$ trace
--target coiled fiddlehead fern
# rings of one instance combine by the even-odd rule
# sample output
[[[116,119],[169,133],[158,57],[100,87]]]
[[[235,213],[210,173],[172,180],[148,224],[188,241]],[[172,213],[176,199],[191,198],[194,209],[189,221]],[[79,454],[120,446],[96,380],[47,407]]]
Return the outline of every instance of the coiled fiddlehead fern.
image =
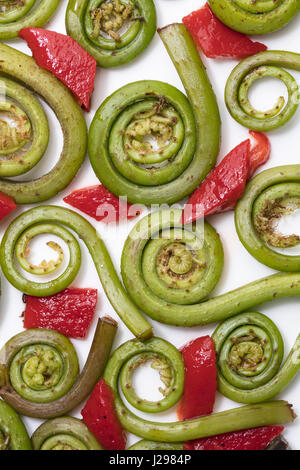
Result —
[[[192,326],[218,322],[264,302],[271,301],[281,297],[300,296],[300,273],[278,274],[261,279],[214,298],[204,301],[215,285],[221,273],[223,262],[223,253],[221,244],[215,231],[209,225],[205,224],[202,231],[200,226],[200,238],[203,242],[202,249],[197,252],[187,241],[193,242],[193,236],[197,238],[197,228],[181,225],[182,210],[166,210],[152,213],[140,220],[130,233],[124,245],[121,266],[122,275],[125,286],[129,294],[139,308],[152,318],[160,322],[180,326]]]
[[[0,400],[0,450],[31,450],[32,448],[31,442],[26,429],[23,423],[18,415],[11,406],[10,406],[2,400]],[[0,383],[1,386],[1,380]]]
[[[31,437],[34,450],[83,450],[102,450],[102,448],[98,441],[81,420],[71,417],[60,417],[48,421],[39,426]]]
[[[72,229],[85,243],[92,257],[103,287],[111,303],[126,325],[139,338],[149,338],[152,334],[152,327],[140,313],[125,291],[119,279],[105,245],[92,225],[78,214],[70,210],[54,206],[40,206],[23,213],[11,223],[3,237],[0,252],[1,266],[4,274],[12,285],[21,291],[33,296],[45,296],[57,293],[68,287],[75,278],[80,267],[81,259],[79,245],[70,231],[65,229],[62,224]],[[68,265],[63,272],[56,279],[46,282],[36,282],[28,280],[21,274],[15,261],[15,251],[17,254],[17,258],[21,259],[25,248],[32,237],[42,233],[54,233],[61,237],[67,242],[70,254]],[[57,263],[50,263],[50,269]],[[34,273],[36,267],[28,270]]]
[[[26,27],[39,27],[45,24],[54,12],[59,4],[59,0],[0,0],[0,39],[9,39],[17,37],[20,30]]]
[[[300,54],[284,51],[265,51],[249,57],[243,60],[234,68],[227,81],[225,91],[225,99],[227,107],[230,113],[235,120],[244,126],[251,129],[264,132],[275,129],[285,124],[295,113],[299,104],[299,89],[296,80],[287,72],[282,67],[294,70],[300,70]],[[286,86],[288,93],[288,100],[286,104],[283,96],[279,98],[277,104],[271,109],[267,111],[259,111],[254,108],[249,101],[248,96],[248,91],[251,85],[257,80],[264,77],[273,77],[282,81]]]
[[[209,3],[216,16],[225,24],[231,28],[242,33],[251,35],[271,33],[281,28],[289,22],[300,10],[299,0],[234,0],[209,0]]]
[[[217,327],[213,335],[217,355],[218,375],[218,387],[220,392],[229,398],[240,403],[259,403],[271,399],[290,383],[300,369],[300,334],[298,337],[283,366],[280,368],[283,356],[283,342],[279,331],[273,322],[267,317],[259,313],[247,312],[227,320]]]
[[[110,67],[119,66],[127,63],[139,55],[149,45],[156,31],[156,13],[154,4],[152,0],[112,0],[108,2],[105,0],[70,0],[67,8],[66,17],[66,25],[68,34],[74,38],[85,49],[95,58],[99,66],[104,67]]]
[[[116,331],[116,323],[109,318],[105,317],[99,320],[87,361],[80,375],[78,375],[78,359],[72,343],[65,337],[59,333],[42,329],[36,329],[28,330],[15,336],[9,340],[0,352],[0,396],[16,410],[23,415],[39,418],[51,418],[66,414],[81,403],[92,390],[102,374],[110,353]]]
[[[255,259],[272,268],[280,271],[295,272],[300,272],[300,256],[294,256],[280,253],[275,251],[274,248],[287,248],[295,246],[300,243],[300,238],[297,234],[287,235],[281,234],[277,229],[277,225],[281,217],[292,212],[300,207],[300,165],[287,165],[266,170],[257,175],[247,186],[244,195],[237,205],[235,213],[235,220],[237,232],[241,241],[245,247]],[[295,287],[300,281],[295,279]],[[274,294],[276,297],[276,290]]]
[[[119,378],[121,388],[127,399],[138,410],[155,412],[168,409],[178,401],[183,390],[184,368],[180,352],[169,343],[159,338],[153,338],[143,343],[133,340],[125,343],[114,351],[105,369],[104,378],[106,382],[112,389],[114,393],[116,410],[120,421],[124,429],[140,437],[150,441],[157,441],[165,443],[176,443],[236,430],[259,426],[263,422],[269,424],[288,422],[295,418],[287,402],[277,401],[252,406],[248,406],[182,422],[164,423],[144,420],[136,415],[126,407],[120,395],[119,386]],[[154,354],[155,361],[161,363],[161,371],[165,369],[166,361],[169,365],[168,383],[165,397],[161,401],[151,402],[138,398],[132,388],[132,384],[128,377],[128,372],[133,365],[138,365],[149,359],[152,360]],[[164,371],[163,378],[167,375]],[[153,448],[152,444],[148,445]]]
[[[153,441],[141,440],[129,447],[127,450],[135,450],[133,451],[140,450],[184,450],[183,445],[179,443],[169,443],[159,442]]]
[[[82,163],[85,156],[87,139],[86,124],[80,108],[64,85],[50,73],[38,67],[32,58],[10,47],[0,43],[1,66],[0,75],[0,177],[18,176],[32,169],[43,156],[47,147],[49,133],[47,119],[42,107],[37,100],[31,90],[40,95],[54,111],[61,125],[64,139],[63,149],[59,160],[51,171],[43,176],[31,181],[16,181],[0,179],[0,190],[14,198],[15,202],[19,204],[36,203],[50,198],[66,187],[76,174]]]
[[[159,203],[172,203],[178,201],[188,195],[197,187],[214,165],[219,151],[220,133],[220,120],[216,100],[204,68],[193,41],[183,25],[175,24],[160,30],[160,35],[176,67],[187,92],[190,102],[179,90],[165,83],[153,81],[143,81],[129,84],[119,90],[106,99],[96,113],[89,131],[88,147],[90,159],[95,173],[104,185],[115,194],[122,196],[126,195],[129,202],[146,204]],[[156,141],[155,145],[146,141],[149,136]]]

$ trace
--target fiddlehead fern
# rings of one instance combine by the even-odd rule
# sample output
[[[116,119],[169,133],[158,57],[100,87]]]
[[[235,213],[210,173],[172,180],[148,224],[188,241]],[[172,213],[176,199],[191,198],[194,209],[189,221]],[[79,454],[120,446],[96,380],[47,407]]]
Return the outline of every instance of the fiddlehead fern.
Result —
[[[140,450],[184,450],[183,445],[178,443],[169,443],[159,442],[153,441],[141,440],[129,447],[127,450],[135,450],[133,451]]]
[[[242,403],[259,403],[271,399],[290,383],[300,369],[300,334],[281,369],[280,368],[283,356],[283,342],[279,331],[273,322],[265,316],[259,313],[247,312],[226,320],[216,329],[213,335],[218,361],[218,386],[221,393],[234,401]]]
[[[227,107],[230,113],[235,120],[244,126],[254,130],[263,132],[278,128],[286,123],[295,113],[299,104],[299,88],[295,79],[286,71],[282,67],[294,70],[300,70],[300,54],[284,51],[265,51],[249,57],[243,60],[234,68],[227,81],[225,91],[225,99]],[[251,104],[248,97],[248,93],[249,89],[254,82],[262,77],[273,77],[278,79],[284,83],[288,92],[288,100],[286,104],[283,96],[279,98],[275,106],[271,109],[267,111],[257,111]]]
[[[31,442],[24,425],[17,413],[14,410],[14,409],[2,400],[0,400],[0,450],[32,450]],[[1,380],[1,374],[0,376],[0,382]]]
[[[0,39],[9,39],[17,37],[20,30],[26,27],[39,27],[44,25],[55,11],[59,3],[59,0],[0,0]]]
[[[295,272],[300,272],[300,256],[294,256],[277,252],[274,248],[287,248],[295,246],[300,243],[299,235],[296,234],[286,235],[281,234],[277,229],[277,225],[281,217],[291,213],[300,207],[300,165],[287,165],[266,170],[253,178],[246,188],[244,195],[237,205],[235,213],[235,220],[237,232],[242,243],[252,256],[262,263],[272,268],[280,271]]]
[[[131,390],[131,385],[123,371],[128,369],[136,361],[140,363],[145,354],[156,355],[163,364],[167,361],[170,365],[172,386],[167,396],[158,402],[148,402],[144,400],[137,402],[129,401],[135,408],[145,411],[158,411],[170,408],[178,401],[183,391],[184,369],[181,354],[169,343],[159,338],[153,338],[143,343],[133,340],[125,343],[114,351],[105,369],[104,378],[106,382],[112,389],[114,393],[116,410],[122,426],[128,431],[148,441],[157,441],[165,443],[179,443],[185,441],[236,430],[259,426],[263,422],[269,424],[288,422],[295,418],[287,402],[277,401],[252,406],[248,406],[182,422],[164,423],[144,420],[128,409],[122,400],[119,389],[119,378],[122,392],[126,394],[127,389]],[[149,448],[153,448],[152,443]],[[173,449],[172,445],[168,447]]]
[[[66,414],[81,403],[91,391],[101,376],[110,353],[116,331],[116,322],[104,316],[98,323],[88,358],[82,372],[78,376],[78,362],[76,353],[72,344],[66,337],[59,333],[42,329],[28,330],[15,336],[7,342],[0,353],[0,396],[16,410],[24,415],[39,418],[50,418]]]
[[[0,190],[13,197],[18,204],[36,203],[51,198],[67,186],[76,174],[84,159],[86,150],[86,124],[79,106],[72,97],[66,87],[50,73],[38,67],[32,58],[4,44],[0,44],[1,65],[0,78],[0,174],[2,178],[21,175],[27,172],[35,166],[43,156],[47,147],[49,135],[47,118],[41,105],[31,90],[35,92],[42,97],[54,111],[61,125],[64,139],[63,149],[59,160],[51,171],[43,176],[31,181],[16,181],[0,179]]]
[[[70,0],[68,6],[66,16],[66,25],[68,33],[72,37],[95,58],[99,66],[104,67],[112,67],[122,65],[132,60],[140,54],[149,45],[156,31],[156,13],[154,4],[152,0]]]
[[[48,421],[39,426],[33,434],[32,437],[32,442],[34,450],[83,450],[102,450],[102,448],[98,441],[81,420],[70,417],[60,417]]]
[[[2,240],[0,251],[1,265],[3,272],[11,284],[22,292],[36,296],[48,296],[61,291],[70,285],[75,278],[80,267],[81,257],[78,243],[70,231],[61,226],[64,225],[76,232],[86,245],[92,257],[104,289],[112,305],[129,329],[137,336],[145,339],[152,335],[152,327],[142,316],[125,291],[119,279],[105,245],[92,225],[78,214],[70,210],[54,206],[40,206],[25,212],[15,219],[8,228]],[[64,239],[67,243],[70,253],[68,265],[62,273],[57,278],[47,282],[37,282],[28,280],[20,271],[16,262],[18,258],[24,262],[24,249],[32,237],[43,233],[53,233]],[[39,274],[48,273],[49,269],[53,271],[57,267],[57,262],[50,262],[50,266],[29,266],[25,259],[25,268],[34,273],[38,268]]]
[[[216,322],[230,317],[266,301],[271,301],[281,297],[300,296],[300,274],[278,274],[261,279],[214,298],[204,301],[216,284],[220,276],[223,264],[223,255],[222,246],[217,234],[212,227],[205,223],[203,229],[201,224],[195,228],[191,225],[181,226],[182,210],[166,210],[152,213],[140,220],[132,230],[124,245],[121,266],[123,281],[128,292],[138,307],[152,318],[160,322],[180,326],[192,326]]]
[[[114,93],[104,101],[96,113],[89,131],[88,147],[90,159],[95,173],[104,185],[116,195],[127,196],[129,202],[146,204],[159,203],[172,203],[178,201],[191,193],[199,184],[214,165],[218,154],[220,137],[220,120],[216,100],[204,68],[195,46],[184,26],[179,24],[169,26],[160,31],[160,35],[176,67],[186,89],[190,102],[179,90],[165,83],[153,81],[143,81],[129,84]]]
[[[281,28],[291,20],[298,12],[300,8],[298,0],[258,0],[254,1],[250,0],[209,0],[209,3],[216,16],[225,24],[231,28],[242,33],[251,35],[260,34],[266,34],[277,30]]]

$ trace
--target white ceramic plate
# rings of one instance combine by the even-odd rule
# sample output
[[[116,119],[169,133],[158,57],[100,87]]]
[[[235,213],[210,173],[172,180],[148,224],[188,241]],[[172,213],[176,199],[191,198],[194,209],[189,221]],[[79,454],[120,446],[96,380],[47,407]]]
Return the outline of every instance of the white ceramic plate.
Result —
[[[130,82],[145,79],[161,80],[169,83],[184,91],[181,82],[171,61],[157,34],[149,48],[134,62],[119,68],[105,70],[98,67],[90,114],[85,114],[88,126],[97,108],[105,98],[120,87]],[[208,218],[220,234],[225,249],[225,265],[222,277],[214,294],[220,294],[270,274],[272,270],[258,263],[241,245],[235,230],[233,212]],[[230,116],[226,109],[223,96],[225,83],[229,74],[237,62],[233,60],[212,60],[202,57],[218,100],[222,121],[222,144],[219,159],[223,158],[229,150],[248,137],[247,130],[235,122]],[[296,114],[288,124],[276,131],[269,133],[272,145],[272,153],[270,161],[264,168],[285,164],[300,163],[299,139],[300,129],[300,107]],[[284,339],[286,354],[290,350],[300,329],[299,298],[278,301],[260,306],[256,309],[271,317],[279,327]],[[2,291],[0,317],[0,345],[22,329],[21,315],[24,308],[22,301],[22,294],[11,286],[2,275]],[[97,288],[99,293],[97,315],[109,314],[117,319],[116,314],[105,296],[91,258],[81,243],[83,257],[81,270],[73,285]],[[107,226],[87,217],[105,241],[116,268],[119,271],[122,248],[127,235],[136,222],[124,223],[117,227]],[[202,6],[205,0],[155,0],[159,27],[174,22],[180,22],[183,16]],[[256,39],[266,43],[270,49],[281,49],[300,53],[299,35],[300,27],[300,14],[281,31]],[[213,333],[215,325],[186,329],[163,325],[153,321],[155,334],[170,341],[178,347],[198,336]],[[28,174],[28,179],[44,173],[53,166],[60,152],[62,141],[61,132],[52,111],[47,110],[51,132],[51,141],[46,155],[37,167]],[[260,109],[269,109],[279,95],[285,95],[285,90],[281,83],[271,79],[265,79],[254,85],[251,95],[252,102]],[[66,206],[61,199],[73,190],[98,183],[87,157],[84,164],[69,187],[47,203]],[[136,390],[145,398],[159,398],[160,394],[157,390],[159,382],[156,372],[146,366],[136,374]],[[278,398],[283,398],[293,404],[296,413],[300,415],[300,375],[294,381]],[[47,28],[65,34],[64,20],[67,0],[63,0],[48,25]],[[293,449],[300,449],[300,417],[292,424],[287,426],[284,434]],[[87,340],[74,342],[82,366],[90,346],[96,321],[96,317]],[[300,210],[295,214],[287,218],[281,226],[282,230],[288,233],[292,231],[300,233]],[[239,406],[218,394],[215,407],[215,412]],[[119,321],[119,329],[115,345],[116,346],[131,338],[131,334],[123,324]],[[45,238],[41,237],[34,247],[34,261],[45,257]],[[1,223],[1,236],[10,221],[27,208],[21,207]],[[154,420],[169,421],[176,419],[176,412],[173,411],[154,416]],[[31,434],[42,421],[24,418],[28,430]],[[21,40],[9,41],[10,45],[32,55],[25,44]],[[129,436],[129,445],[138,439],[134,436]],[[292,71],[294,77],[299,80],[300,74]],[[73,415],[80,417],[80,408]],[[50,250],[47,255],[52,256]]]

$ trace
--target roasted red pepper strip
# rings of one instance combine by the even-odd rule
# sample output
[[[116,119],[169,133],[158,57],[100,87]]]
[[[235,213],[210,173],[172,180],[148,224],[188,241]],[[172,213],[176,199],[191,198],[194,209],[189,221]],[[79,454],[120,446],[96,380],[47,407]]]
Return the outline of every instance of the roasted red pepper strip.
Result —
[[[12,211],[17,207],[15,203],[14,199],[2,192],[0,192],[0,220],[1,220]]]
[[[264,450],[271,441],[276,437],[281,434],[284,428],[283,426],[265,426],[261,427],[255,428],[240,431],[236,431],[211,437],[203,438],[185,443],[183,448],[186,450],[259,450]]]
[[[184,209],[183,218],[183,223],[190,223],[202,217],[234,209],[238,199],[240,199],[244,192],[246,184],[257,168],[266,162],[269,158],[271,149],[269,139],[261,133],[250,131],[250,134],[255,138],[256,143],[252,149],[250,149],[250,140],[248,139],[237,146],[225,157],[217,167],[213,169],[201,185],[194,191]]]
[[[207,57],[212,58],[243,58],[268,49],[264,44],[258,42],[254,42],[243,34],[232,30],[225,25],[216,17],[207,2],[204,7],[183,18],[183,23],[189,31],[192,36],[194,41]]]
[[[21,38],[25,39],[30,49],[37,64],[41,67],[50,71],[69,88],[76,97],[85,110],[89,110],[90,97],[93,90],[96,71],[96,60],[91,56],[71,37],[56,32],[38,28],[22,28],[19,34]]]
[[[35,297],[27,295],[24,298],[26,305],[24,316],[24,328],[44,328],[58,331],[66,336],[74,338],[84,338],[87,334],[95,312],[97,301],[97,290],[89,288],[80,288],[70,287],[59,293],[48,297]]]
[[[216,358],[213,340],[208,336],[204,336],[196,339],[190,342],[181,349],[185,366],[185,372],[184,393],[177,410],[178,419],[181,421],[212,413],[214,405],[217,383]]]
[[[141,214],[141,209],[136,206],[128,204],[124,200],[120,199],[109,191],[102,185],[96,185],[73,191],[70,195],[66,196],[63,200],[67,203],[99,221],[106,223],[116,222],[123,219],[131,219]]]
[[[257,169],[259,167],[263,165],[269,160],[271,151],[271,146],[270,141],[266,135],[262,133],[253,131],[249,131],[250,135],[254,138],[256,142],[254,146],[250,150],[249,158],[249,162],[248,179],[250,179],[253,175]]]
[[[106,383],[104,379],[96,384],[93,391],[81,412],[84,422],[89,429],[95,436],[103,447],[107,450],[125,450],[127,441],[126,434],[119,421],[114,406],[114,395],[112,390]]]

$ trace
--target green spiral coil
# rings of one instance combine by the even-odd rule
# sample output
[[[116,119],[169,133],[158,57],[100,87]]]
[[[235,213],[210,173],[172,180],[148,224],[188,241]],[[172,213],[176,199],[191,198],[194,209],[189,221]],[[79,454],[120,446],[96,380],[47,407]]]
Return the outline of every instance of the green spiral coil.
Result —
[[[276,401],[260,404],[250,405],[203,417],[181,422],[164,423],[144,420],[138,416],[126,406],[121,395],[121,391],[134,409],[153,413],[168,409],[179,400],[183,391],[184,373],[184,366],[182,357],[179,351],[167,341],[155,337],[142,343],[136,340],[128,341],[114,351],[106,367],[103,378],[112,389],[115,397],[115,405],[119,420],[124,429],[148,441],[153,441],[157,443],[144,442],[137,444],[138,449],[181,449],[181,442],[231,431],[259,426],[262,422],[266,425],[293,421],[294,416],[289,405],[282,401]],[[128,372],[148,361],[152,361],[152,365],[159,373],[164,386],[160,391],[163,395],[162,399],[155,402],[150,402],[136,395]]]
[[[264,51],[249,57],[243,60],[234,68],[227,81],[225,91],[225,99],[227,107],[230,113],[235,120],[244,126],[253,130],[264,132],[272,130],[280,127],[290,120],[297,110],[299,103],[299,88],[296,80],[284,68],[300,71],[300,54],[284,51]],[[265,77],[273,77],[283,82],[287,88],[288,94],[288,99],[286,103],[283,97],[280,97],[275,105],[272,109],[265,111],[260,111],[254,108],[250,102],[248,96],[249,89],[254,82]]]
[[[258,35],[267,34],[282,28],[299,12],[300,6],[298,0],[259,0],[255,1],[249,0],[209,0],[209,3],[216,16],[225,24],[232,29],[245,34]]]
[[[87,137],[86,124],[79,106],[64,85],[49,72],[38,67],[32,58],[0,42],[1,69],[0,74],[0,110],[1,114],[0,125],[0,190],[14,198],[15,202],[19,204],[36,203],[51,198],[66,187],[76,174],[84,159],[86,151]],[[20,181],[5,178],[22,175],[32,169],[42,158],[47,148],[49,136],[48,122],[43,108],[33,92],[41,96],[54,112],[62,128],[64,141],[62,152],[56,165],[46,174],[36,179]]]
[[[72,37],[95,58],[99,66],[104,67],[113,67],[122,65],[131,61],[144,51],[151,41],[156,31],[156,13],[154,4],[152,0],[111,0],[109,3],[104,0],[70,0],[68,4],[66,15],[66,26],[68,34]]]
[[[213,335],[217,357],[218,375],[218,387],[220,392],[227,397],[239,403],[259,403],[271,399],[281,392],[292,380],[298,372],[300,367],[300,334],[297,339],[285,362],[281,367],[283,355],[283,343],[281,335],[275,324],[267,317],[261,313],[247,312],[229,319],[219,325]]]
[[[31,27],[41,27],[47,22],[59,5],[59,0],[4,0],[0,2],[0,39],[3,40],[10,39],[18,37],[19,32],[22,28]]]
[[[220,118],[215,96],[196,48],[188,32],[182,24],[175,24],[160,30],[160,35],[177,69],[187,93],[189,100],[177,89],[168,84],[156,81],[141,81],[126,85],[107,98],[96,112],[89,131],[88,148],[91,163],[96,174],[105,187],[118,196],[126,196],[131,203],[152,204],[171,204],[184,198],[196,188],[215,164],[219,149],[220,137]]]
[[[300,243],[300,238],[297,234],[283,235],[277,228],[278,223],[283,216],[290,214],[300,207],[300,165],[287,165],[266,170],[262,172],[250,181],[246,188],[245,193],[237,205],[235,213],[235,220],[237,232],[242,243],[252,256],[260,262],[278,271],[293,272],[300,272],[300,256],[280,253],[275,249],[280,248],[284,248],[288,249],[297,245]],[[295,278],[294,288],[300,282]]]

